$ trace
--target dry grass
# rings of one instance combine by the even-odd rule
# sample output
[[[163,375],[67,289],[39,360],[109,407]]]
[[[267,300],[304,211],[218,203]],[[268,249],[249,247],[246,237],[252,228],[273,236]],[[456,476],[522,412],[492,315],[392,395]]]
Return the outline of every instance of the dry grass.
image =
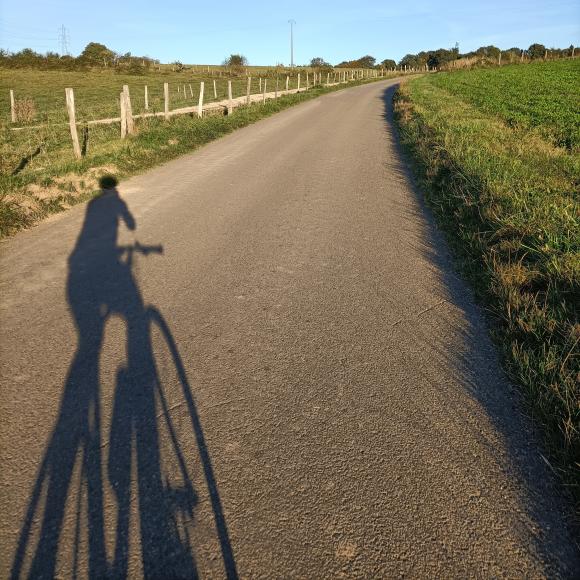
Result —
[[[32,98],[27,98],[15,99],[14,110],[17,122],[29,123],[33,121],[36,117],[36,106]]]

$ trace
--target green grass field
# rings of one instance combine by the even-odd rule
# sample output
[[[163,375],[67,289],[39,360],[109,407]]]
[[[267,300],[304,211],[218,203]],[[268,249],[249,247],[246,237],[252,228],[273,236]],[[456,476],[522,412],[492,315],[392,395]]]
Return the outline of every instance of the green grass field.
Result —
[[[524,66],[516,65],[493,68],[457,72],[452,75],[436,75],[431,80],[432,85],[445,90],[489,114],[498,116],[511,126],[518,126],[537,129],[543,137],[557,145],[577,150],[580,146],[580,59],[545,62],[539,61]]]
[[[170,108],[177,108],[197,104],[201,81],[205,82],[204,103],[227,98],[228,79],[232,81],[233,97],[241,96],[246,93],[246,76],[230,76],[216,70],[216,76],[189,71],[181,72],[154,72],[144,75],[125,75],[107,71],[79,72],[21,70],[0,70],[0,117],[5,123],[10,120],[9,88],[14,90],[16,99],[29,98],[34,101],[36,112],[35,117],[29,124],[66,121],[67,117],[64,88],[73,87],[78,121],[84,121],[119,116],[119,94],[126,83],[130,88],[133,111],[136,115],[144,111],[144,86],[148,86],[150,111],[163,111],[163,85],[166,81],[170,87]],[[268,79],[268,86],[274,90],[276,73],[278,74],[280,89],[285,87],[286,71],[276,72],[272,69],[255,71],[252,84],[252,93],[259,92],[259,76]],[[290,78],[290,88],[297,88],[297,71],[289,72]],[[213,94],[213,80],[216,84],[217,99]],[[302,71],[302,87],[305,83],[305,73]],[[28,124],[19,122],[18,126]]]
[[[580,501],[580,325],[578,317],[580,301],[580,201],[578,195],[580,160],[578,153],[578,111],[577,82],[580,59],[518,66],[444,73],[414,79],[400,89],[394,102],[403,142],[414,158],[417,174],[438,219],[456,253],[458,263],[494,316],[494,336],[502,349],[508,373],[525,388],[531,412],[544,428],[553,464]]]

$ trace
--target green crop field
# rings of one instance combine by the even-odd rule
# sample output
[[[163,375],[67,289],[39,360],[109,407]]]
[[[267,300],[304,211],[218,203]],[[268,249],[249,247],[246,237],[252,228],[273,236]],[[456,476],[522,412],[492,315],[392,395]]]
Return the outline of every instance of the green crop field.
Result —
[[[492,314],[495,337],[503,352],[506,370],[528,395],[530,411],[544,428],[552,464],[580,500],[580,300],[580,200],[577,192],[580,182],[578,83],[580,60],[560,61],[427,75],[410,81],[399,90],[394,104],[403,142],[413,157],[417,174],[429,201],[456,254],[458,264]]]
[[[430,79],[431,84],[463,99],[483,111],[501,117],[511,126],[520,125],[531,128],[537,128],[543,136],[557,145],[577,149],[580,145],[580,59],[545,62],[538,61],[525,66],[515,65],[496,68],[456,72],[452,75],[436,75]]]

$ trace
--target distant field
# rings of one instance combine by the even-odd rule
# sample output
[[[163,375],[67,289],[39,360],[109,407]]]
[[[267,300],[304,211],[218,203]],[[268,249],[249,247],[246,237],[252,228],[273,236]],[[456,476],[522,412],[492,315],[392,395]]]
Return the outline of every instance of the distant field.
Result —
[[[134,114],[144,111],[144,86],[148,86],[150,111],[163,111],[163,83],[169,82],[171,109],[196,104],[199,97],[200,81],[205,81],[204,102],[227,99],[228,80],[232,81],[233,97],[240,96],[246,92],[246,78],[237,76],[230,77],[220,71],[215,71],[215,77],[202,72],[155,72],[144,75],[123,75],[105,71],[83,72],[16,70],[0,70],[0,119],[6,123],[10,118],[9,88],[14,90],[16,99],[32,98],[37,113],[31,123],[66,121],[65,94],[64,89],[71,86],[74,90],[78,121],[119,116],[119,95],[124,84],[129,85]],[[252,86],[252,92],[257,93],[259,88],[259,75],[264,77],[269,74],[268,85],[273,90],[275,86],[275,73],[271,70],[256,71]],[[290,73],[290,88],[297,88],[297,70]],[[286,72],[279,72],[279,86],[285,85]],[[214,79],[216,83],[217,98],[214,97],[213,88]],[[306,81],[302,72],[302,86]]]
[[[544,62],[540,61],[525,65],[513,65],[496,68],[462,71],[451,74],[441,74],[430,77],[431,84],[445,90],[484,111],[499,116],[509,124],[539,129],[543,135],[557,145],[572,148],[580,148],[580,59]]]
[[[456,252],[459,265],[495,317],[494,334],[503,351],[508,373],[525,388],[532,413],[544,428],[553,465],[575,493],[580,507],[580,228],[580,202],[578,191],[580,180],[578,84],[580,59],[428,75],[410,81],[399,90],[395,105],[403,142],[412,153],[418,174],[429,201]]]

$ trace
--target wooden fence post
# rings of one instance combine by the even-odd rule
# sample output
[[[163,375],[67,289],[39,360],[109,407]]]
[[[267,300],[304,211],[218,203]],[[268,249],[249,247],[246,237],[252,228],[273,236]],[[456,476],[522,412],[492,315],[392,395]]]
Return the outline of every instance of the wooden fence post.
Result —
[[[76,119],[74,97],[74,92],[72,88],[65,88],[66,102],[68,112],[69,120],[69,124],[73,146],[74,155],[77,159],[81,158],[81,151],[78,136],[76,125]]]
[[[120,120],[121,125],[120,129],[121,139],[125,139],[127,132],[127,123],[126,108],[125,93],[122,91],[119,98],[120,106],[120,116],[121,122]]]
[[[285,87],[286,92],[288,92],[289,88],[289,77],[287,74],[286,78],[286,82]]]
[[[169,85],[168,83],[164,83],[164,116],[165,120],[169,120]]]
[[[260,76],[259,81],[259,91],[261,94],[262,90],[262,79]]]
[[[228,105],[227,110],[228,116],[232,114],[233,112],[233,106],[232,85],[232,81],[228,79]]]
[[[277,77],[276,75],[275,92],[275,99],[278,99],[279,81],[278,75]]]
[[[123,91],[125,95],[126,120],[127,127],[127,131],[130,135],[135,133],[134,119],[133,121],[132,108],[130,98],[129,88],[128,85],[123,85]]]
[[[193,92],[191,84],[187,85],[189,86],[190,94],[190,95],[192,99],[194,95]]]
[[[297,92],[300,92],[300,73],[298,73],[297,78]],[[308,74],[307,72],[306,74]]]
[[[214,78],[213,83],[214,100],[215,99],[217,99],[217,94],[216,81]]]
[[[144,88],[144,94],[145,110],[148,110],[149,108],[148,95],[148,89],[147,84]]]
[[[11,122],[13,123],[17,122],[17,118],[15,105],[14,92],[11,88],[10,90],[10,96],[11,116]]]
[[[200,89],[198,105],[198,116],[200,119],[203,115],[203,109],[204,89],[204,84],[203,80],[200,84]]]
[[[330,73],[327,73],[327,84],[326,82],[327,87],[329,86],[330,82]]]
[[[183,88],[183,93],[184,99],[187,99],[187,95],[186,86],[184,83]]]
[[[263,87],[262,102],[265,103],[266,99],[266,93],[267,79],[265,78],[264,80]]]
[[[246,100],[247,105],[250,105],[251,101],[251,77],[248,77],[247,80]]]

